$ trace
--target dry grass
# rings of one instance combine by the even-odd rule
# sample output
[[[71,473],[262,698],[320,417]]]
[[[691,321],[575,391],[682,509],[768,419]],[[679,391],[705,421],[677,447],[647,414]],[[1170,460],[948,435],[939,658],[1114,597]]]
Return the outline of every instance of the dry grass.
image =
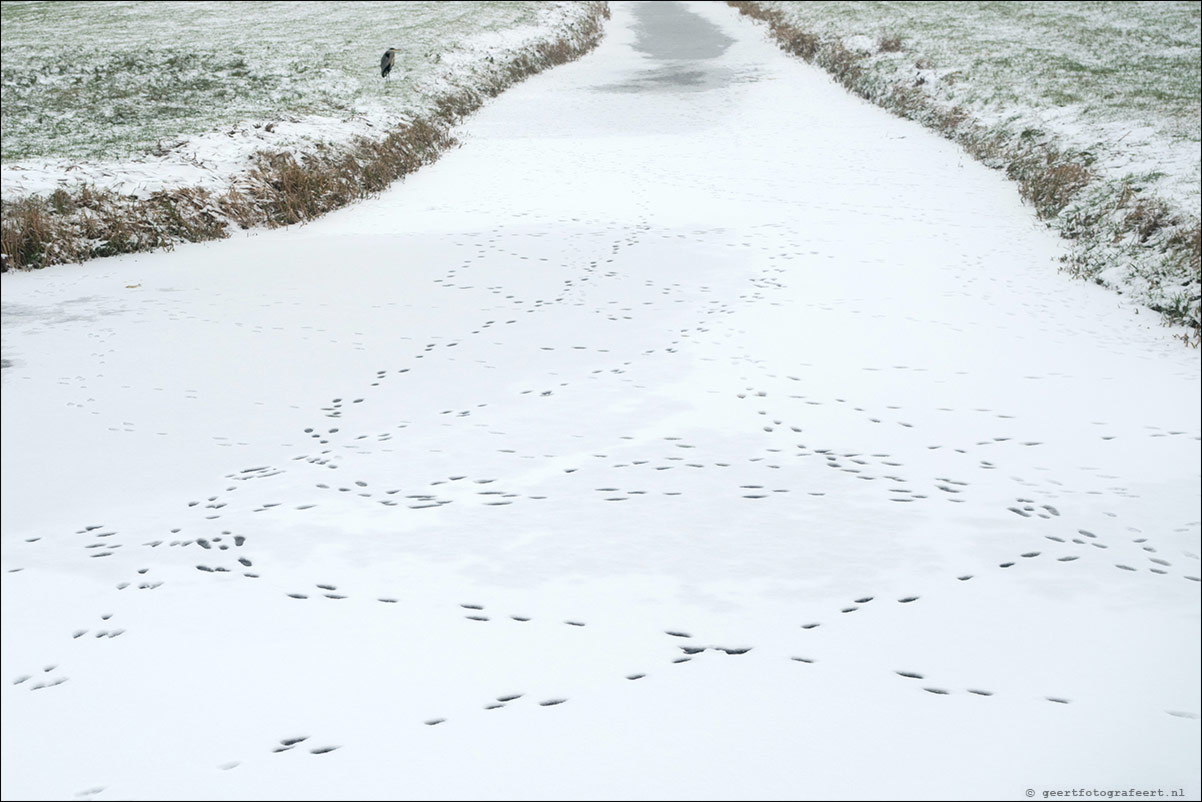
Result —
[[[3,209],[3,220],[0,224],[0,250],[2,250],[3,268],[43,263],[48,257],[47,248],[58,239],[59,230],[53,208],[48,201],[36,198],[26,198],[10,204],[5,202]]]
[[[598,44],[609,9],[606,2],[590,3],[588,22],[556,42],[542,43],[505,64],[481,86],[449,92],[434,99],[432,112],[397,128],[379,140],[360,139],[343,148],[321,148],[314,153],[259,152],[252,167],[221,197],[197,186],[157,192],[143,199],[85,186],[71,192],[61,189],[48,196],[31,196],[0,204],[0,270],[28,269],[124,253],[171,248],[178,242],[194,242],[228,237],[232,228],[273,227],[302,223],[385,189],[393,182],[432,162],[457,142],[451,129],[492,97],[535,73],[580,57]]]
[[[1139,198],[1123,220],[1125,230],[1133,231],[1141,244],[1145,243],[1155,234],[1159,231],[1181,225],[1181,221],[1173,215],[1167,204],[1160,200]]]
[[[817,36],[797,29],[787,23],[782,14],[774,9],[765,8],[754,2],[728,2],[728,4],[746,15],[765,23],[782,48],[792,54],[800,57],[809,62],[813,61],[818,51],[819,41]]]
[[[1081,189],[1088,185],[1094,177],[1087,160],[1072,154],[1064,153],[1050,145],[1038,145],[1025,152],[1012,152],[1006,168],[1007,176],[1018,183],[1020,192],[1033,206],[1037,214],[1045,220],[1055,219]]]
[[[901,37],[895,36],[884,36],[879,39],[878,44],[878,51],[887,53],[896,52],[900,52],[903,48]]]

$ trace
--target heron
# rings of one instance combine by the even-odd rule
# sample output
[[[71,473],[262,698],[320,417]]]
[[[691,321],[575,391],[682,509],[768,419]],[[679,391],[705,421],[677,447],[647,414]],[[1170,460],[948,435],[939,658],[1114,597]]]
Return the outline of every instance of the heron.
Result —
[[[382,56],[380,64],[382,77],[387,79],[395,63],[395,54],[400,50],[397,48],[389,48]]]

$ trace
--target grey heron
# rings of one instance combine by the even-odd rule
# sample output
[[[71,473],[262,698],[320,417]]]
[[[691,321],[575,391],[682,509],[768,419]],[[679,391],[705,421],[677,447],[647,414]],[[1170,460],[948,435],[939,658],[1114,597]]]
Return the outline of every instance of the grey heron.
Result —
[[[389,48],[382,56],[380,64],[382,77],[387,79],[395,63],[395,54],[400,50],[396,48]]]

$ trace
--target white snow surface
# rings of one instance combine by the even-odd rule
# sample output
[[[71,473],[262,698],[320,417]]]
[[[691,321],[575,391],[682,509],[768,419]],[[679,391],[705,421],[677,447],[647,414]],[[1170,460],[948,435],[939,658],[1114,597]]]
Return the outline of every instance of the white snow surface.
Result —
[[[532,78],[487,105],[463,129],[464,145],[382,195],[300,227],[3,277],[3,575],[2,794],[5,799],[546,799],[1047,798],[1045,791],[1200,791],[1199,360],[1150,315],[1110,292],[1056,272],[1064,245],[1021,204],[1012,185],[935,135],[848,95],[818,70],[787,56],[722,4],[616,3],[605,41],[586,58]]]

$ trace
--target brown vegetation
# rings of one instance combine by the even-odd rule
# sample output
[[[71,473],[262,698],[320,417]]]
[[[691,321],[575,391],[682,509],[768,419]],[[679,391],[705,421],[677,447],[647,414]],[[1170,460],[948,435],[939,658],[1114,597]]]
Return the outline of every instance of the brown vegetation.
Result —
[[[878,42],[878,48],[879,52],[898,52],[903,49],[901,37],[895,36],[882,36]]]

